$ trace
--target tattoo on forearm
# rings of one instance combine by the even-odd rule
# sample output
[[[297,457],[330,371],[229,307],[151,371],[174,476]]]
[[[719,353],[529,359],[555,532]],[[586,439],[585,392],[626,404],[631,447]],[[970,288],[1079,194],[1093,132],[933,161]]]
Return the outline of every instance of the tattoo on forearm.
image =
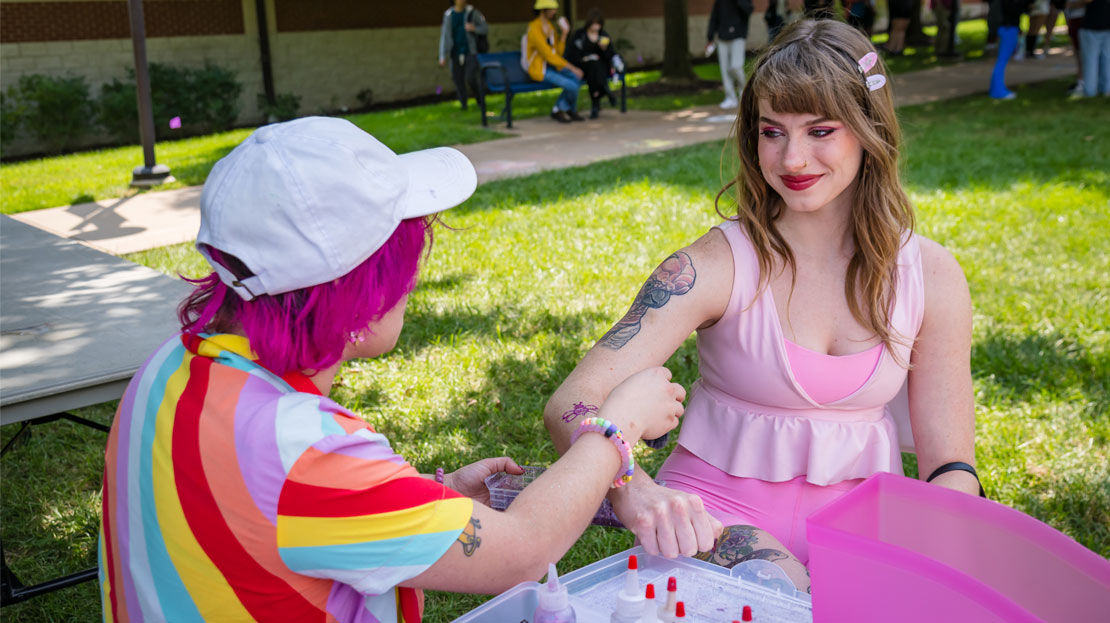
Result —
[[[683,295],[691,290],[696,280],[696,273],[691,258],[687,253],[680,251],[671,255],[659,265],[643,285],[627,313],[599,340],[598,344],[612,350],[618,350],[639,333],[642,319],[649,309],[660,309],[674,296]]]
[[[595,414],[600,410],[596,405],[587,405],[581,402],[577,402],[573,407],[562,415],[562,420],[568,423],[581,416],[591,416]]]
[[[481,543],[481,538],[476,534],[481,527],[479,519],[473,516],[470,521],[457,538],[462,547],[464,555],[468,557],[472,556]]]

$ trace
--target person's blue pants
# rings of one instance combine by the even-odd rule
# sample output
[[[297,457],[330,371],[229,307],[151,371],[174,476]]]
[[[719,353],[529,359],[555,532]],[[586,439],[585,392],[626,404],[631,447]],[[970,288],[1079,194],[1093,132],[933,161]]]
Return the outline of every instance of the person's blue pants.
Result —
[[[1000,26],[998,30],[999,42],[998,57],[992,73],[989,94],[992,98],[1003,98],[1011,93],[1005,86],[1005,70],[1008,63],[1016,51],[1019,35],[1019,26]]]
[[[550,67],[546,67],[544,75],[544,81],[551,83],[563,89],[563,90],[556,102],[555,107],[561,111],[576,111],[578,94],[581,83],[573,72],[566,68],[559,70],[555,70]]]
[[[1080,28],[1079,33],[1083,79],[1084,95],[1090,97],[1100,94],[1105,95],[1110,95],[1110,30],[1095,30]]]

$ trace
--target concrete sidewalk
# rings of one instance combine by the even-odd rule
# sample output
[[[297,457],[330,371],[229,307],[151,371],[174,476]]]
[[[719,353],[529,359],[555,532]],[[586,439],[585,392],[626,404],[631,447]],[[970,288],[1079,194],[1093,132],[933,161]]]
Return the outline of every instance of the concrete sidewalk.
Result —
[[[736,113],[711,106],[672,112],[630,111],[623,115],[605,108],[599,121],[561,125],[545,117],[516,121],[512,137],[457,147],[475,164],[480,183],[553,169],[584,165],[629,155],[664,150],[727,137]],[[145,192],[127,197],[21,213],[12,217],[62,237],[76,239],[101,250],[118,255],[194,240],[199,227],[199,202],[201,190],[200,186],[164,191]],[[912,105],[986,92],[993,62],[967,62],[893,76],[895,99],[897,106]],[[1009,85],[1037,82],[1072,75],[1076,71],[1075,60],[1070,54],[1056,53],[1045,59],[1010,63],[1006,76]],[[495,96],[490,103],[495,109],[501,101]]]

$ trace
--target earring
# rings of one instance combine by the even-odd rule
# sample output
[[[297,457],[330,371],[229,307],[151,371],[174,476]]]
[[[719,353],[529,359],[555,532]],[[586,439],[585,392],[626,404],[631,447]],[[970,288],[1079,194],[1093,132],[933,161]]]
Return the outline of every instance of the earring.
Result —
[[[349,331],[348,341],[352,344],[361,343],[365,342],[365,337],[361,331]]]

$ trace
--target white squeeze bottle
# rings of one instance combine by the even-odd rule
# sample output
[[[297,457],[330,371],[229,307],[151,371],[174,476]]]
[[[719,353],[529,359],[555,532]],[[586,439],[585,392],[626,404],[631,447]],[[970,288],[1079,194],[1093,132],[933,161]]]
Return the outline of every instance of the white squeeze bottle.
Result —
[[[641,593],[638,580],[638,567],[636,555],[629,556],[628,568],[626,572],[624,585],[617,595],[616,600],[616,606],[610,618],[610,623],[639,623],[645,607],[645,598]]]
[[[565,587],[560,585],[555,564],[550,562],[547,583],[539,589],[538,594],[539,604],[533,615],[533,623],[576,623],[576,615],[574,609],[569,603],[569,595]]]

